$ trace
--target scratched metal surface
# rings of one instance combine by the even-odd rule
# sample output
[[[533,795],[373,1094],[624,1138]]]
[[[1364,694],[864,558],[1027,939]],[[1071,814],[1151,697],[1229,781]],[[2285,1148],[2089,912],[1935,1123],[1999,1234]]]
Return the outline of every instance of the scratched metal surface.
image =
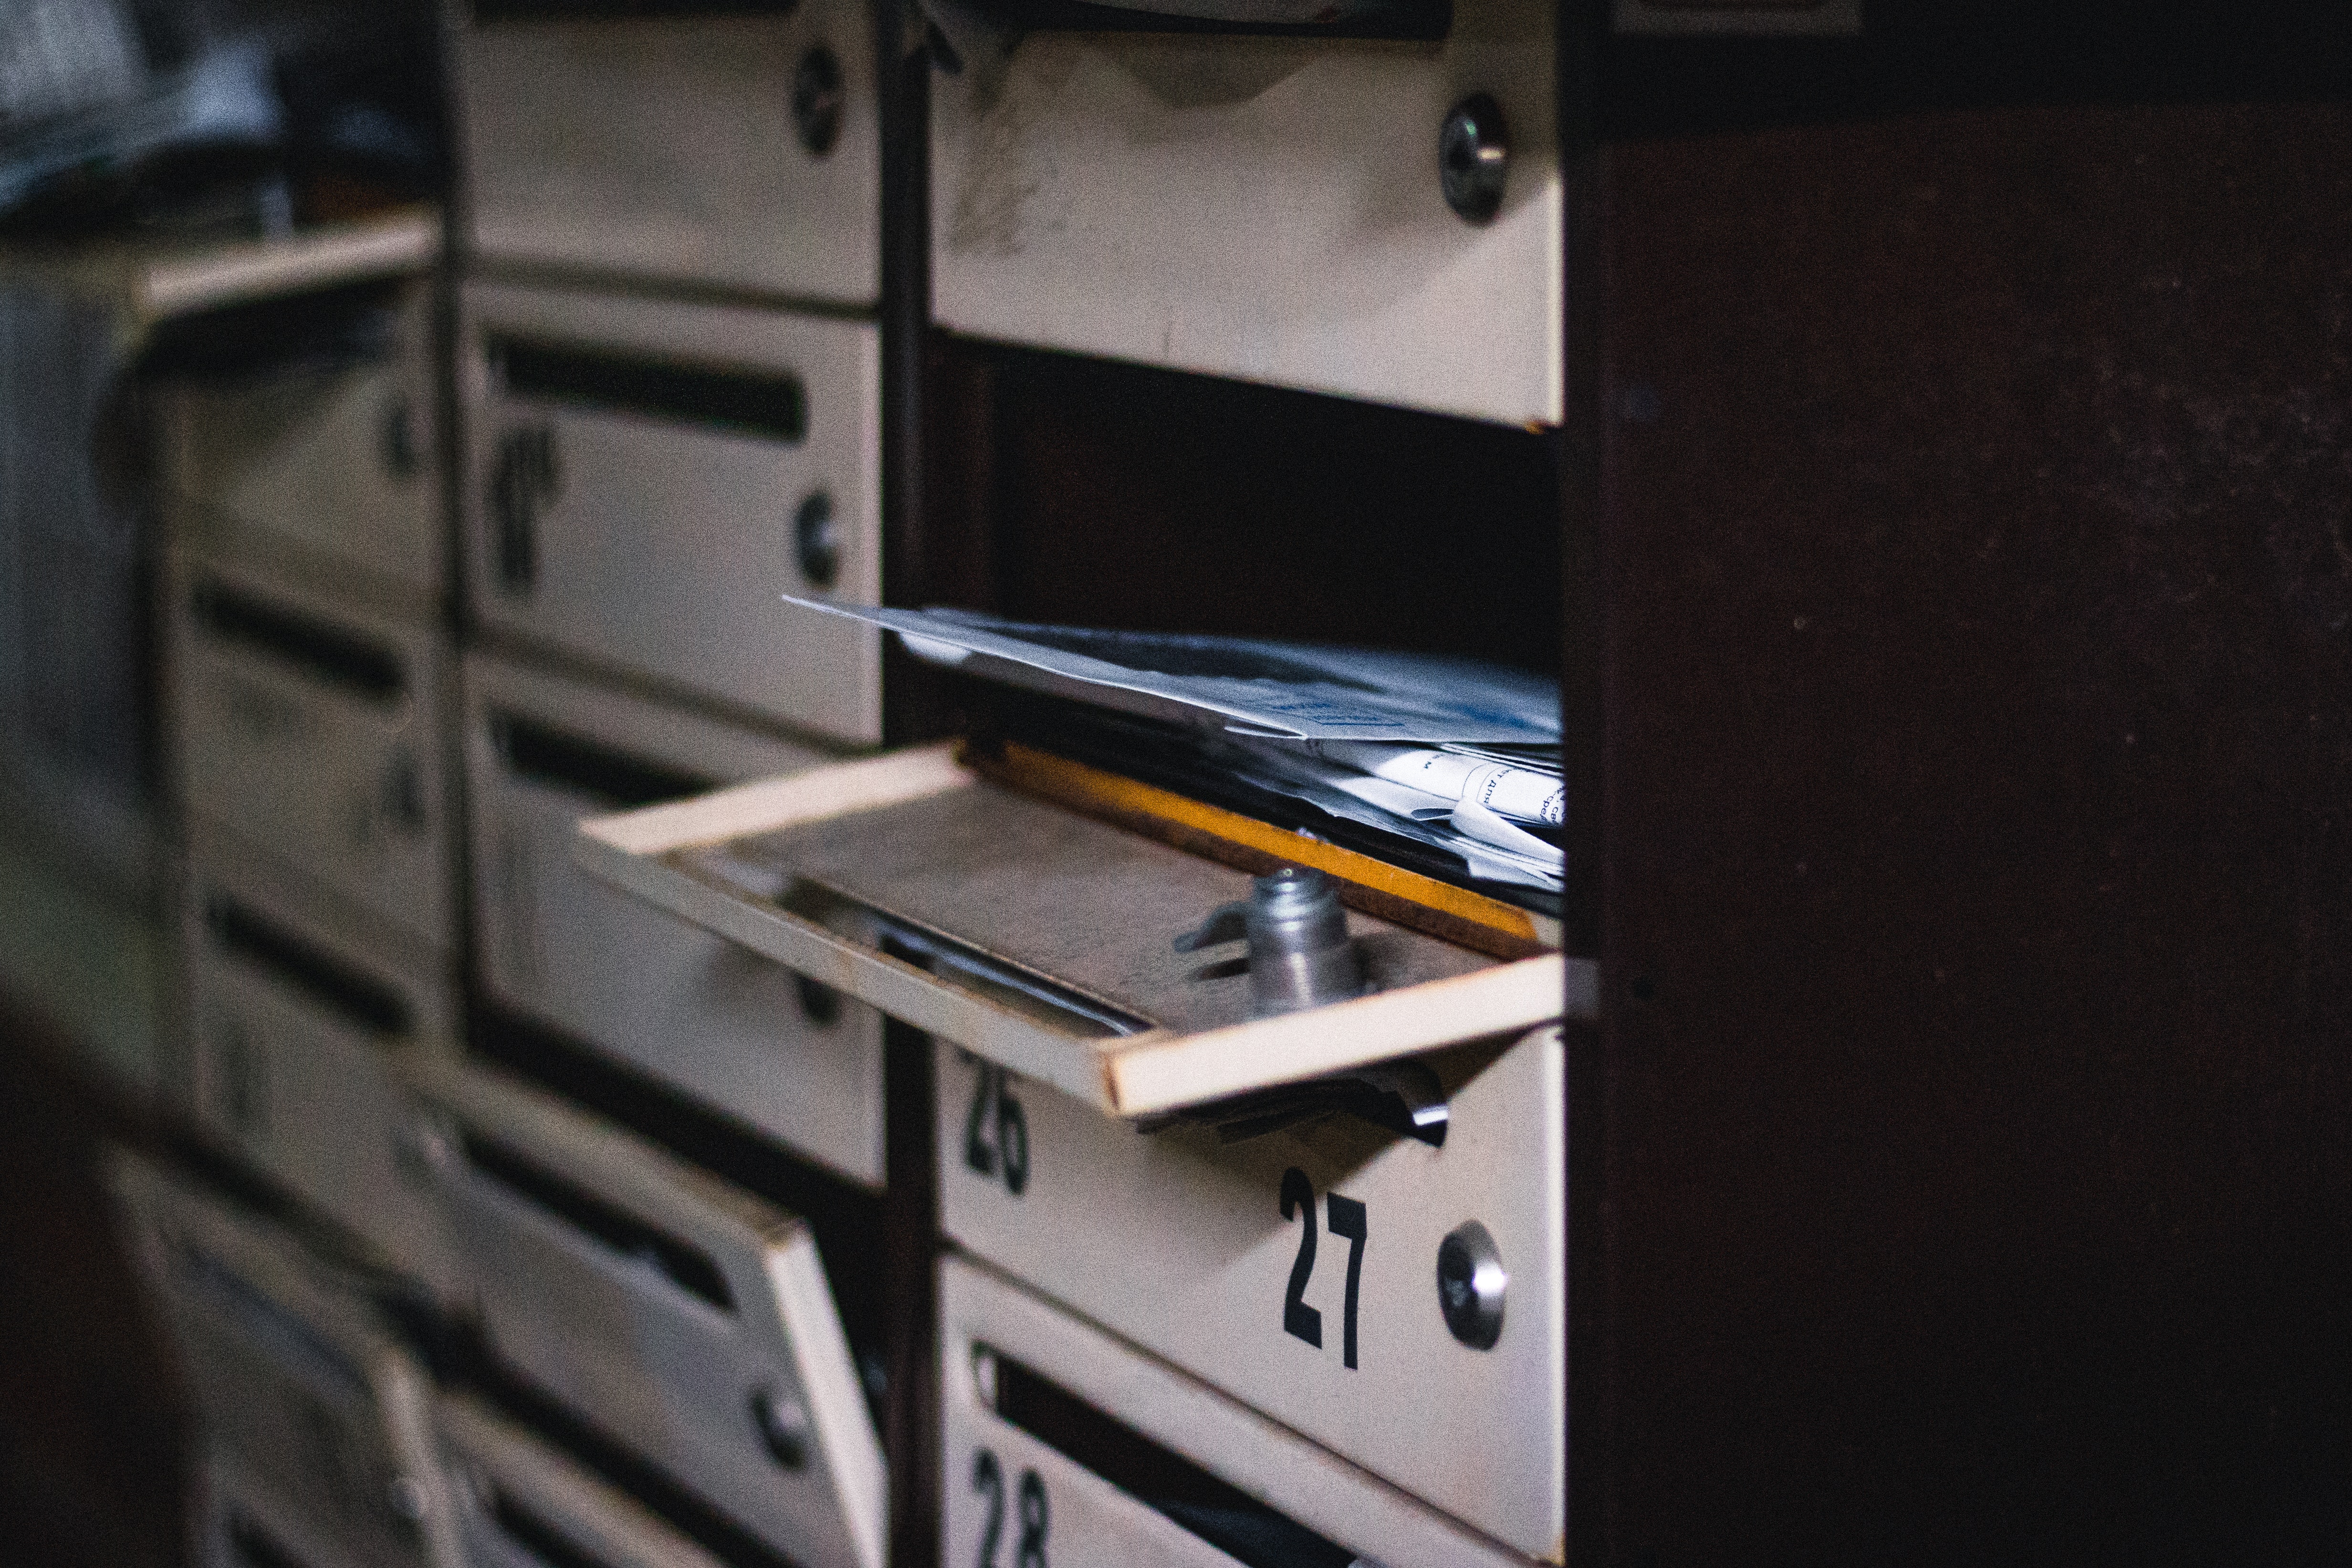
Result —
[[[816,881],[885,910],[923,923],[1183,1034],[1246,1021],[1246,975],[1234,966],[1240,944],[1190,955],[1175,953],[1171,943],[1220,904],[1248,896],[1249,875],[983,783],[916,801],[737,841],[730,854]],[[1494,960],[1351,910],[1347,920],[1383,990],[1491,968]]]

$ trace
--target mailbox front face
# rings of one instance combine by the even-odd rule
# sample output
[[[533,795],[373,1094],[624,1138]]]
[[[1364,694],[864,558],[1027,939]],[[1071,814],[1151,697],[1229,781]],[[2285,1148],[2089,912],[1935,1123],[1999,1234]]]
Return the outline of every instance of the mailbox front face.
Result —
[[[1233,1142],[1210,1125],[1177,1123],[1151,1133],[944,1046],[937,1047],[940,1205],[944,1230],[961,1246],[1147,1350],[1532,1557],[1552,1552],[1564,1526],[1564,1095],[1559,1032],[1545,1028],[1513,1043],[1489,1042],[1422,1058],[1448,1106],[1448,1129],[1442,1147],[1384,1130],[1345,1111],[1327,1111]],[[1456,1289],[1487,1288],[1449,1316],[1441,1279],[1451,1237]]]
[[[854,743],[879,741],[879,641],[872,628],[779,602],[784,593],[872,605],[880,596],[878,331],[871,323],[586,293],[478,285],[467,289],[458,359],[459,387],[471,410],[462,503],[469,601],[481,619],[509,635],[807,731]]]
[[[177,1345],[200,1430],[226,1498],[244,1500],[247,1527],[264,1540],[297,1533],[332,1546],[335,1560],[393,1568],[454,1568],[444,1491],[428,1439],[424,1373],[374,1327],[365,1305],[270,1222],[232,1209],[190,1184],[125,1157],[113,1172],[139,1259]]]
[[[818,752],[506,660],[474,655],[467,664],[467,705],[478,962],[484,986],[502,1002],[594,1046],[854,1180],[875,1186],[883,1181],[882,1021],[872,1008],[803,983],[789,970],[594,880],[572,863],[572,838],[581,817],[821,763]]]
[[[318,577],[357,580],[384,598],[430,606],[443,582],[445,555],[437,458],[440,449],[431,286],[421,279],[353,307],[366,315],[350,332],[367,340],[368,352],[345,362],[290,364],[264,374],[225,380],[181,379],[164,384],[160,398],[167,487],[174,493],[181,539],[208,554],[257,564],[279,563]]]
[[[193,840],[182,918],[189,1038],[185,1110],[211,1136],[375,1247],[389,1261],[445,1296],[456,1288],[454,1267],[433,1193],[413,1147],[415,1108],[404,1079],[404,1063],[456,1049],[455,999],[434,955],[355,921],[337,921],[336,910],[272,874],[251,853],[215,834],[199,832]]]
[[[642,1503],[592,1474],[544,1438],[463,1394],[444,1394],[436,1404],[435,1426],[450,1479],[453,1507],[471,1568],[720,1568],[718,1560],[671,1528]]]
[[[1377,1561],[1388,1568],[1525,1568],[1526,1560],[1165,1363],[987,1269],[951,1257],[940,1265],[941,1549],[947,1563],[1057,1564],[1064,1568],[1221,1568],[1236,1562],[1329,1565]]]
[[[796,1562],[816,1568],[880,1568],[883,1500],[880,1451],[810,1234],[798,1220],[676,1163],[647,1143],[577,1114],[540,1094],[466,1072],[441,1076],[431,1097],[451,1119],[452,1156],[440,1166],[446,1209],[477,1289],[483,1328],[499,1357],[526,1378]]]
[[[1044,32],[1024,35],[1001,67],[978,59],[958,76],[933,75],[931,181],[934,287],[938,319],[968,333],[1518,425],[1561,419],[1563,207],[1555,151],[1552,7],[1535,0],[1455,0],[1443,43]],[[1455,157],[1502,174],[1491,210],[1463,191],[1472,216],[1450,207],[1440,167],[1450,132]]]
[[[579,7],[607,15],[562,20],[558,5],[535,5],[528,21],[480,19],[457,35],[455,87],[470,193],[470,247],[478,258],[723,287],[794,300],[870,305],[879,293],[879,143],[869,14],[845,0],[807,0],[775,16],[612,16],[613,6]]]
[[[448,669],[430,624],[406,625],[261,585],[243,573],[181,559],[175,563],[169,610],[175,735],[184,800],[189,814],[262,846],[300,875],[437,950],[450,945],[452,868],[442,734]]]

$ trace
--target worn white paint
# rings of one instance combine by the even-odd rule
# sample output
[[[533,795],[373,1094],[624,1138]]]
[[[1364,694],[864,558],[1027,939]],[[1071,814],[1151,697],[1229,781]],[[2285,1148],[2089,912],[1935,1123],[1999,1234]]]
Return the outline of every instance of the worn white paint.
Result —
[[[873,627],[782,603],[781,595],[818,593],[798,569],[793,516],[804,499],[820,489],[830,495],[843,557],[832,596],[861,605],[879,603],[879,332],[869,323],[598,293],[475,283],[466,289],[457,363],[459,395],[467,411],[460,510],[467,592],[474,615],[492,631],[835,740],[868,744],[880,739],[880,642]],[[572,403],[522,399],[501,389],[486,356],[486,339],[498,335],[720,371],[791,372],[805,385],[808,429],[803,444]],[[520,427],[550,431],[561,480],[537,513],[537,581],[520,593],[499,583],[489,494],[501,438]]]
[[[1130,1501],[1102,1479],[1024,1436],[999,1416],[982,1397],[974,1374],[976,1346],[1019,1362],[1124,1425],[1326,1538],[1386,1568],[1503,1568],[1527,1561],[1318,1446],[982,1268],[951,1256],[940,1263],[940,1375],[944,1562],[976,1562],[987,1500],[971,1486],[976,1451],[986,1447],[1005,1469],[1007,1543],[1016,1540],[1014,1496],[1022,1471],[1034,1468],[1045,1485],[1050,1521],[1048,1559],[1062,1568],[1210,1568],[1229,1560],[1166,1517]],[[1399,1410],[1394,1418],[1410,1423],[1421,1413]]]
[[[1001,65],[976,58],[960,77],[934,76],[931,149],[935,313],[943,323],[975,334],[1520,425],[1562,418],[1562,205],[1554,130],[1553,8],[1538,0],[1457,0],[1452,33],[1442,44],[1131,34],[1029,34]],[[1489,225],[1468,224],[1445,205],[1439,182],[1439,130],[1452,107],[1478,91],[1496,97],[1508,123],[1511,158],[1503,209]]]
[[[432,1070],[426,1097],[460,1135],[485,1137],[623,1213],[700,1251],[725,1279],[734,1309],[726,1311],[485,1175],[460,1153],[440,1164],[442,1197],[476,1288],[483,1329],[498,1354],[515,1371],[798,1563],[815,1568],[881,1568],[885,1552],[883,1458],[811,1235],[801,1221],[639,1139],[513,1080],[453,1064]],[[768,1454],[751,1415],[755,1393],[802,1402],[814,1426],[807,1464],[789,1471]]]
[[[879,295],[879,140],[870,15],[852,0],[807,0],[781,16],[533,20],[460,28],[455,35],[452,79],[469,204],[467,240],[476,258],[849,304],[872,303]],[[845,100],[839,142],[822,158],[802,147],[791,112],[795,72],[806,49],[823,44],[841,63]]]
[[[437,627],[332,600],[246,568],[174,554],[165,578],[166,702],[183,805],[192,817],[225,827],[335,895],[438,950],[454,944],[454,834],[451,830],[449,760],[444,743],[455,675]],[[192,593],[207,581],[337,631],[391,656],[402,672],[404,691],[390,702],[372,700],[302,665],[215,635],[193,612]]]
[[[793,972],[588,877],[571,858],[576,822],[599,808],[599,799],[545,778],[517,773],[492,732],[500,715],[515,715],[639,760],[706,779],[749,778],[803,770],[828,760],[820,752],[508,658],[475,653],[465,661],[466,738],[477,975],[488,994],[619,1058],[853,1179],[877,1187],[883,1179],[882,1016],[845,998],[833,1023],[815,1022],[803,1008]]]

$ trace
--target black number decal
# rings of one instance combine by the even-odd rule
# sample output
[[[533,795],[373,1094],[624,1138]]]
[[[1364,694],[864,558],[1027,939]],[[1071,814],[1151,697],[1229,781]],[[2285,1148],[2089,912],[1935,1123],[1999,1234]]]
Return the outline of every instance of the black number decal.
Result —
[[[1017,1499],[1019,1534],[1014,1568],[1048,1568],[1046,1551],[1050,1515],[1044,1483],[1034,1469],[1024,1469],[1018,1484]],[[974,1450],[971,1488],[988,1498],[988,1511],[975,1568],[996,1568],[996,1556],[1004,1525],[1004,1485],[1002,1467],[992,1452],[984,1448]]]
[[[968,1168],[983,1175],[994,1176],[997,1167],[996,1150],[987,1142],[986,1120],[994,1083],[995,1068],[981,1063],[966,1121],[964,1143],[964,1161]]]
[[[983,1448],[975,1451],[972,1468],[971,1489],[988,1496],[988,1515],[977,1560],[977,1568],[995,1568],[995,1559],[1003,1524],[1004,1500],[1003,1476],[999,1463],[992,1452]]]
[[[1304,1292],[1312,1274],[1317,1248],[1317,1227],[1312,1184],[1303,1170],[1292,1166],[1283,1173],[1279,1195],[1282,1216],[1287,1221],[1296,1213],[1302,1223],[1301,1241],[1290,1273],[1284,1306],[1283,1324],[1285,1331],[1319,1349],[1321,1342],[1320,1313],[1303,1300]]]
[[[1012,1194],[1018,1197],[1024,1192],[1029,1172],[1029,1140],[1024,1110],[1010,1092],[1011,1077],[999,1068],[995,1069],[997,1142],[1002,1159],[1005,1186]]]
[[[1035,1470],[1025,1470],[1021,1479],[1018,1496],[1019,1521],[1021,1529],[1015,1568],[1048,1568],[1045,1548],[1048,1527],[1048,1508],[1044,1484]]]
[[[1012,1078],[1003,1068],[980,1062],[972,1098],[966,1116],[963,1161],[968,1168],[986,1177],[1001,1174],[1008,1192],[1016,1196],[1024,1194],[1030,1170],[1030,1145],[1024,1109],[1011,1092]],[[994,1143],[990,1142],[990,1121],[993,1120]]]
[[[1343,1365],[1349,1370],[1358,1368],[1358,1342],[1359,1298],[1361,1265],[1368,1232],[1368,1210],[1362,1202],[1334,1193],[1327,1194],[1328,1221],[1331,1235],[1348,1237],[1350,1243],[1345,1283],[1343,1322]]]
[[[1314,1269],[1317,1248],[1315,1197],[1311,1181],[1300,1168],[1291,1166],[1283,1173],[1279,1195],[1282,1217],[1289,1221],[1295,1215],[1302,1223],[1300,1243],[1290,1273],[1284,1306],[1284,1331],[1318,1349],[1322,1342],[1320,1312],[1303,1299]],[[1362,1260],[1369,1232],[1368,1206],[1361,1201],[1333,1193],[1326,1194],[1329,1233],[1350,1241],[1344,1293],[1342,1344],[1342,1364],[1350,1371],[1359,1368],[1359,1310]]]

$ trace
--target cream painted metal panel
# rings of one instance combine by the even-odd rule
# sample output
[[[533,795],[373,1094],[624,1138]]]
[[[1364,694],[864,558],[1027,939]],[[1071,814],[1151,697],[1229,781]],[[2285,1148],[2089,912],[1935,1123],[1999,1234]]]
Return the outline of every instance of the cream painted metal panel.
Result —
[[[806,0],[779,16],[541,19],[475,25],[456,35],[454,82],[471,203],[469,244],[485,259],[709,285],[848,305],[873,303],[879,295],[879,136],[870,15],[848,0]],[[820,156],[803,141],[793,116],[796,85],[818,50],[833,58],[840,99],[835,143]]]
[[[507,658],[474,653],[464,666],[478,974],[492,996],[602,1049],[856,1181],[878,1187],[883,1180],[884,1099],[881,1015],[803,981],[785,968],[593,879],[572,862],[570,844],[580,818],[623,805],[614,789],[646,795],[807,768],[827,760],[821,752]]]
[[[469,415],[462,510],[468,600],[485,626],[613,669],[841,741],[873,743],[880,737],[880,647],[874,629],[780,602],[785,592],[876,605],[880,595],[878,329],[867,323],[586,292],[476,284],[467,288],[457,374]],[[805,435],[800,439],[689,411],[697,397],[642,393],[646,377],[667,374],[747,382],[761,413],[790,425],[782,379],[803,388]],[[798,545],[803,515],[814,505],[828,508],[834,567],[813,577]],[[516,375],[518,364],[547,365],[551,352],[571,374]]]
[[[436,1404],[436,1420],[459,1528],[472,1568],[551,1568],[541,1542],[554,1542],[579,1568],[720,1568],[719,1562],[632,1497],[606,1484],[536,1435],[464,1394],[444,1394]]]
[[[1233,1143],[1207,1125],[1181,1123],[1147,1135],[1045,1085],[1024,1082],[945,1045],[938,1047],[938,1147],[942,1226],[955,1241],[1108,1329],[1530,1556],[1551,1552],[1565,1528],[1564,1092],[1560,1034],[1552,1028],[1421,1058],[1445,1089],[1451,1123],[1438,1148],[1333,1111]],[[1472,1220],[1486,1227],[1508,1276],[1500,1339],[1482,1351],[1454,1338],[1441,1310],[1437,1254],[1447,1235]],[[1300,1290],[1318,1343],[1286,1329],[1293,1271],[1304,1259],[1312,1265]]]
[[[347,365],[294,364],[256,379],[168,381],[159,384],[155,398],[175,538],[200,554],[285,574],[331,593],[429,611],[436,605],[445,574],[432,287],[420,279],[370,309],[382,316],[383,351]]]
[[[975,1563],[995,1513],[1000,1563],[1013,1563],[1024,1530],[1034,1530],[1045,1560],[1063,1568],[1220,1568],[1233,1560],[1142,1497],[1125,1490],[1007,1420],[990,1384],[1002,1387],[1008,1360],[1326,1541],[1360,1555],[1361,1568],[1500,1568],[1527,1562],[1398,1489],[983,1268],[950,1256],[940,1264],[943,1562]],[[1021,1491],[1036,1494],[1024,1513]]]
[[[1552,6],[1537,0],[1455,0],[1452,32],[1442,44],[1135,34],[1028,34],[1001,66],[977,58],[959,76],[934,75],[931,180],[935,312],[940,322],[970,333],[1515,424],[1561,419],[1563,207],[1556,152]],[[1500,102],[1511,147],[1502,209],[1488,224],[1469,223],[1446,205],[1438,176],[1440,129],[1455,104],[1482,92]]]
[[[886,1490],[880,1449],[813,1239],[803,1223],[638,1139],[507,1078],[454,1066],[432,1071],[429,1099],[448,1121],[453,1157],[440,1164],[444,1201],[476,1289],[482,1326],[496,1354],[530,1382],[808,1568],[881,1568]]]
[[[243,1502],[269,1533],[303,1534],[326,1561],[374,1568],[458,1568],[461,1560],[429,1426],[429,1385],[422,1370],[382,1329],[354,1281],[312,1255],[278,1225],[140,1158],[117,1150],[108,1170],[131,1252],[173,1340],[220,1496]]]
[[[230,829],[321,887],[438,950],[453,943],[453,848],[444,739],[455,673],[435,627],[325,602],[238,567],[178,555],[173,559],[167,587],[169,715],[183,802],[190,816]]]
[[[459,1026],[453,981],[442,958],[408,938],[283,876],[247,846],[197,824],[192,833],[181,920],[186,998],[188,1070],[183,1110],[207,1139],[258,1169],[446,1299],[457,1290],[456,1264],[416,1144],[415,1110],[405,1076],[417,1058],[457,1053]]]
[[[1207,972],[1172,951],[1170,939],[1249,889],[1246,874],[978,779],[944,746],[898,752],[583,823],[574,850],[592,874],[905,1021],[1115,1116],[1139,1117],[1597,1011],[1597,966],[1552,952],[1503,963],[1355,912],[1348,918],[1362,951],[1376,952],[1383,989],[1343,1002],[1270,1018],[1249,1016],[1245,973]]]

